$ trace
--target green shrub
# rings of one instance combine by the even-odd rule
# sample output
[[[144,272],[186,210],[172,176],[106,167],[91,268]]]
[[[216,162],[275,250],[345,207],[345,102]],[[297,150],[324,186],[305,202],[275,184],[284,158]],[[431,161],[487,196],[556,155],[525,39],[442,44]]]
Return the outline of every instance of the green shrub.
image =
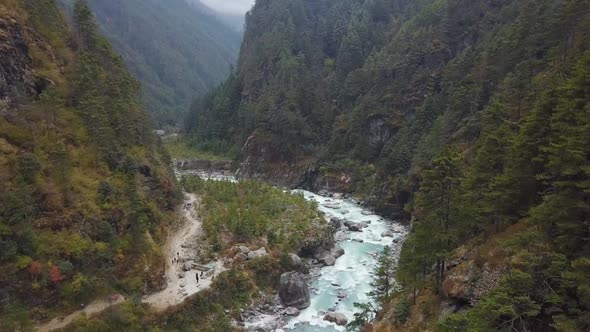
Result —
[[[410,304],[406,299],[402,298],[396,304],[394,308],[394,318],[396,325],[403,325],[408,319],[409,318],[411,313],[411,309]]]

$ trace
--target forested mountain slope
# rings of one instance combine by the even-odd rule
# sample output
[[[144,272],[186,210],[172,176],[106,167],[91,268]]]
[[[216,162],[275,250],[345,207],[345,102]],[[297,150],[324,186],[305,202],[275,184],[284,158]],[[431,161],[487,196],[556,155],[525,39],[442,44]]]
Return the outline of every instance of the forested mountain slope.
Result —
[[[121,58],[101,35],[84,1],[79,1],[74,12],[75,33],[68,25],[54,0],[2,0],[0,4],[0,100],[0,272],[0,331],[29,330],[32,319],[45,319],[116,291],[138,294],[161,287],[164,264],[158,247],[178,199],[169,158],[152,131],[148,115],[141,108],[139,83],[128,73]]]
[[[243,174],[266,178],[286,185],[349,191],[381,210],[415,216],[412,233],[404,246],[398,276],[410,301],[412,292],[438,294],[430,305],[418,304],[424,311],[407,309],[413,302],[397,308],[403,313],[430,311],[431,315],[383,322],[394,330],[410,330],[402,324],[428,319],[429,328],[454,331],[531,330],[589,330],[588,265],[590,254],[588,243],[590,163],[590,72],[590,3],[585,0],[393,0],[312,1],[308,0],[260,0],[247,16],[246,31],[236,72],[216,91],[196,104],[185,125],[199,147],[212,150],[234,149],[241,160]],[[468,269],[460,271],[464,257],[455,251],[469,242],[476,257],[468,261],[495,279],[474,296],[453,292],[452,282],[471,276]],[[490,235],[516,223],[522,231],[508,234],[493,250],[507,250],[501,261],[479,256],[479,246],[488,243]],[[451,307],[442,311],[441,300],[450,301]],[[449,312],[461,309],[460,313],[446,317]]]
[[[230,69],[237,59],[241,37],[240,33],[228,27],[212,15],[190,5],[184,0],[91,0],[87,2],[95,14],[101,29],[125,61],[131,72],[142,83],[144,104],[158,125],[175,124],[181,119],[195,97],[205,94],[229,76]],[[66,6],[71,8],[72,0],[61,0]]]

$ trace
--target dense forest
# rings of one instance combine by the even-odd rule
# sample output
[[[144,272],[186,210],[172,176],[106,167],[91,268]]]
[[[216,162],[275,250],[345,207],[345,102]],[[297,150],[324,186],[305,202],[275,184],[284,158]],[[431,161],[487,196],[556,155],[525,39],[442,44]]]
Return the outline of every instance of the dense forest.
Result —
[[[237,59],[241,37],[240,33],[220,21],[213,12],[197,2],[190,4],[185,0],[171,0],[167,1],[153,0],[91,0],[87,2],[93,11],[101,30],[123,58],[131,73],[142,83],[144,107],[152,116],[157,126],[176,126],[189,108],[194,98],[211,90],[229,75],[231,67]],[[70,13],[74,0],[60,0]]]
[[[413,218],[411,235],[405,243],[397,274],[402,290],[382,301],[386,328],[391,330],[506,331],[582,331],[590,329],[588,218],[590,214],[590,103],[590,3],[585,0],[391,0],[312,1],[308,0],[259,0],[246,19],[246,31],[236,71],[217,90],[195,103],[185,125],[196,147],[212,151],[234,151],[241,161],[243,173],[287,185],[348,191],[380,210]],[[485,267],[498,266],[496,281],[475,298],[452,298],[448,278],[466,258],[458,253],[467,246],[474,248],[473,264]],[[427,315],[426,304],[415,300],[427,292],[439,296],[432,303],[449,300],[455,309],[439,319],[440,310]],[[483,250],[494,242],[503,254],[491,257]],[[417,311],[433,325],[415,327],[403,324],[419,322]],[[396,307],[405,314],[396,316]]]
[[[0,2],[0,50],[2,62],[0,91],[0,233],[0,331],[31,331],[32,319],[43,320],[115,291],[137,294],[161,287],[164,264],[159,246],[166,234],[166,226],[173,220],[173,211],[180,198],[167,154],[153,132],[148,115],[141,107],[139,83],[127,72],[122,59],[101,34],[85,0],[75,1],[72,30],[54,0],[8,0]]]

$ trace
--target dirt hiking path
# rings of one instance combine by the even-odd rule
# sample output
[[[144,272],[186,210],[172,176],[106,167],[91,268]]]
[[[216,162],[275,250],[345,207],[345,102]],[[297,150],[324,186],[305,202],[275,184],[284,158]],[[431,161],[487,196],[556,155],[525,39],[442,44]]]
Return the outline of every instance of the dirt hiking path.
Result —
[[[166,271],[167,286],[162,290],[144,297],[142,302],[150,305],[156,310],[160,311],[183,302],[186,298],[202,290],[209,288],[214,277],[226,270],[220,260],[210,262],[207,266],[211,271],[202,275],[200,270],[193,269],[199,242],[206,241],[202,228],[202,221],[198,218],[197,210],[199,203],[198,197],[194,194],[186,194],[182,209],[182,226],[170,236],[163,249],[163,253],[167,262]],[[99,314],[110,307],[127,301],[122,295],[113,295],[107,299],[99,300],[93,302],[84,308],[74,312],[67,316],[55,318],[48,322],[37,326],[36,330],[40,332],[48,332],[64,328],[77,318]],[[199,274],[199,281],[196,280],[196,274]]]

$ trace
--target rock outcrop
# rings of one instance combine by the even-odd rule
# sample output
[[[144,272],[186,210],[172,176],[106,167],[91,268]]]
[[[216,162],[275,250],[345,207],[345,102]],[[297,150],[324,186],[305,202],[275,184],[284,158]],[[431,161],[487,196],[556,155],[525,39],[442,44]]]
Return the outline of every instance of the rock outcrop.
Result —
[[[35,94],[35,78],[33,74],[32,64],[32,60],[29,54],[29,48],[27,44],[27,30],[15,20],[9,17],[7,18],[0,18],[0,55],[0,100],[5,105],[0,105],[0,110],[6,106],[10,106],[22,99],[25,99]]]
[[[451,299],[474,304],[481,298],[488,293],[498,285],[501,279],[506,273],[507,267],[494,267],[486,262],[481,267],[477,265],[474,260],[467,260],[458,264],[454,267],[450,269],[442,285],[442,287],[445,297]]]
[[[303,309],[309,307],[310,303],[310,293],[308,285],[304,275],[299,272],[291,271],[292,272],[287,272],[281,275],[280,279],[279,294],[281,301],[288,307],[293,307],[299,309]]]

